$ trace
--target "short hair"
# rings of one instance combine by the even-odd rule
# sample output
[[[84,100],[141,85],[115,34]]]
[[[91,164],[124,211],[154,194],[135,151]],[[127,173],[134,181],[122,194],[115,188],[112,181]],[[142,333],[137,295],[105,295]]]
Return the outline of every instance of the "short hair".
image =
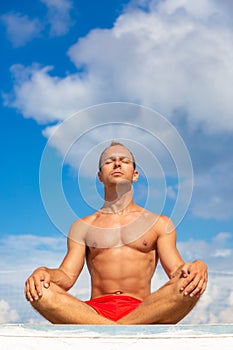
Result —
[[[103,150],[99,158],[99,171],[101,171],[101,160],[104,153],[107,149],[113,146],[121,146],[128,150],[131,156],[132,156],[133,162],[133,166],[134,170],[136,169],[136,165],[135,158],[132,152],[122,143],[116,141],[112,141],[110,145]]]

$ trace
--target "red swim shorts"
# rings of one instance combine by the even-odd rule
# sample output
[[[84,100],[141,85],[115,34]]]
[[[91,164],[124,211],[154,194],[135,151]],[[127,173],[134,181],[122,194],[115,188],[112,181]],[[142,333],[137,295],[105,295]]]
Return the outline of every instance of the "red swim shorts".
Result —
[[[84,302],[87,304],[97,311],[97,313],[111,320],[116,321],[118,320],[135,309],[135,308],[141,304],[142,300],[140,300],[130,296],[116,295],[109,295],[101,297],[95,298]]]

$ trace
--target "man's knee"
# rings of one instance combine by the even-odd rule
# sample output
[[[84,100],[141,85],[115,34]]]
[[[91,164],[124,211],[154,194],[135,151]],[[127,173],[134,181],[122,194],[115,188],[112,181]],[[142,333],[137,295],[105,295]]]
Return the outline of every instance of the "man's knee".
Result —
[[[42,296],[40,296],[38,300],[33,300],[35,301],[30,302],[33,307],[33,308],[37,309],[50,307],[53,303],[56,303],[56,300],[60,292],[61,294],[62,290],[62,289],[52,282],[49,283],[51,284],[47,288],[43,286],[43,282],[42,285]]]
[[[176,276],[170,279],[167,284],[171,286],[170,287],[173,293],[173,295],[177,296],[179,299],[181,298],[185,300],[189,298],[197,301],[200,297],[200,296],[191,297],[188,293],[188,295],[185,295],[185,291],[183,290],[183,286],[185,278],[181,274],[180,276]]]
[[[181,303],[181,305],[182,305],[190,311],[196,304],[199,300],[200,299],[200,295],[190,296],[190,294],[188,294],[186,295],[184,290],[182,290],[183,284],[185,278],[181,276],[177,276],[173,278],[167,283],[169,283],[172,289],[172,292],[173,296],[177,302],[177,303]]]

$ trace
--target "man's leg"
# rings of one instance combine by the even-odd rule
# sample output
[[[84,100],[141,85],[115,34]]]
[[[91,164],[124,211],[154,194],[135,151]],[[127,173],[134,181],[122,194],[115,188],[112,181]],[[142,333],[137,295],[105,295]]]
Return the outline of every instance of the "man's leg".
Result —
[[[57,324],[115,324],[115,322],[101,316],[93,309],[91,307],[80,300],[74,297],[55,284],[51,283],[49,288],[43,288],[43,296],[37,301],[31,302],[31,305],[45,318],[52,323]]]
[[[200,298],[196,296],[192,297],[188,296],[190,295],[185,296],[180,290],[182,283],[182,277],[176,276],[167,283],[157,291],[153,293],[149,296],[133,311],[119,320],[118,319],[117,324],[175,324],[185,317],[192,309]]]

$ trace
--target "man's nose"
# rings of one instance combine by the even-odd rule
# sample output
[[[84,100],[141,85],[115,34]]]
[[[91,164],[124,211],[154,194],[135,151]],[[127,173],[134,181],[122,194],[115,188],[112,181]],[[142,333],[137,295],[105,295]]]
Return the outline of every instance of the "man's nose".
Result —
[[[114,167],[116,167],[116,168],[120,166],[121,166],[121,162],[119,158],[116,158],[114,162]]]

